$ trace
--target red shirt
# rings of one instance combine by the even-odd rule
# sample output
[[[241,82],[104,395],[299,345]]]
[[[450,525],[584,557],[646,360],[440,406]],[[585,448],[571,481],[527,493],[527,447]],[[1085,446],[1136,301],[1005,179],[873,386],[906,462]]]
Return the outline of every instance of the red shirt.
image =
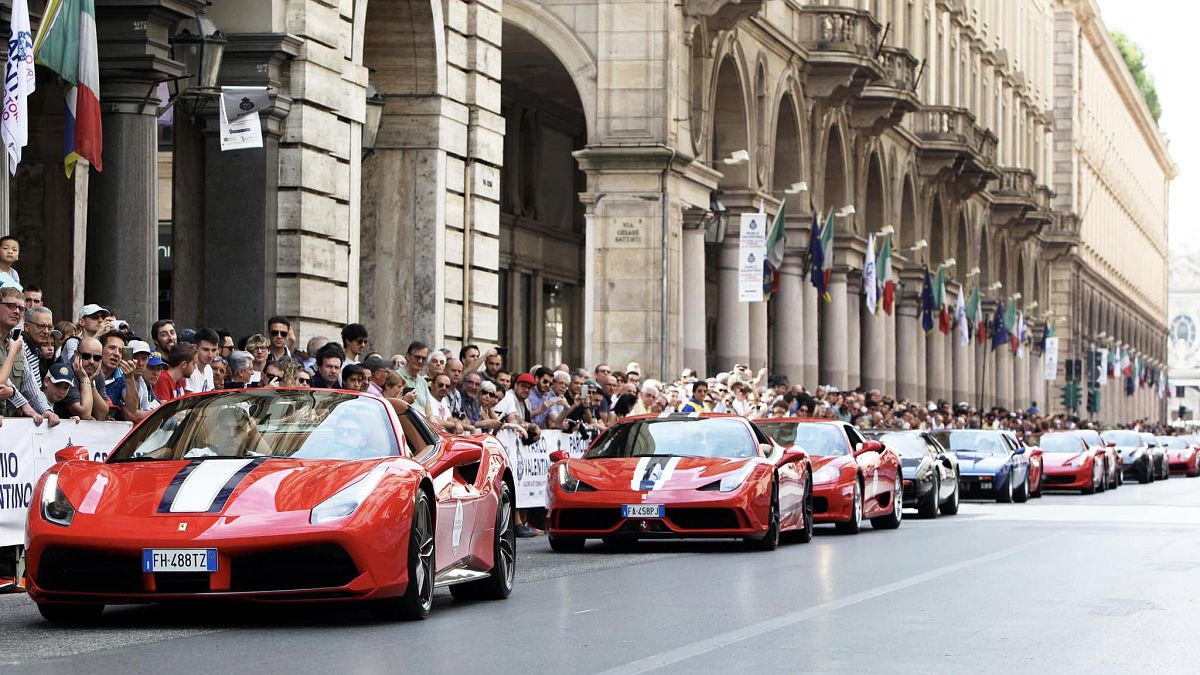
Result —
[[[176,388],[176,383],[170,375],[168,371],[164,371],[160,375],[154,386],[154,391],[156,396],[160,402],[165,403],[177,397]]]

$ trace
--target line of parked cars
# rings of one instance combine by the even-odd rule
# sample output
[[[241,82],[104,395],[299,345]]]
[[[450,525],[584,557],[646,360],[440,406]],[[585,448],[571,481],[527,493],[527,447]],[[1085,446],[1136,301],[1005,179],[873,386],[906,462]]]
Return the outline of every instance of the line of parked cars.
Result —
[[[1193,437],[1161,437],[1133,431],[1065,431],[1043,434],[1035,446],[1009,430],[894,431],[861,429],[837,420],[788,418],[751,421],[728,415],[703,414],[630,417],[599,438],[580,458],[555,451],[547,493],[549,542],[555,551],[581,551],[589,538],[616,544],[641,539],[676,538],[741,538],[754,549],[774,549],[785,536],[809,542],[815,525],[830,524],[840,533],[855,534],[869,521],[877,529],[898,529],[907,507],[927,518],[957,514],[963,497],[1019,503],[1042,496],[1045,490],[1078,490],[1086,495],[1118,488],[1127,478],[1145,482],[1169,478],[1170,474],[1200,475],[1200,439]]]

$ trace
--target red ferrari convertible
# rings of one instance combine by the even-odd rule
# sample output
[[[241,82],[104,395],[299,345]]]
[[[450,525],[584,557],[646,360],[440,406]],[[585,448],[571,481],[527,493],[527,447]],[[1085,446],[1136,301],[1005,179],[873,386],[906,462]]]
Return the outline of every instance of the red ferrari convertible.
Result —
[[[797,540],[807,543],[812,537],[812,491],[810,462],[802,450],[782,448],[743,418],[723,415],[679,415],[630,417],[598,436],[581,459],[568,459],[563,452],[552,453],[547,499],[550,544],[555,551],[580,551],[588,538],[600,538],[609,543],[647,538],[743,538],[751,548],[776,549],[782,533],[794,533]]]
[[[372,396],[340,391],[250,389],[194,395],[167,403],[131,431],[104,463],[90,462],[84,448],[66,448],[38,483],[27,523],[28,592],[47,620],[81,621],[99,616],[106,604],[204,598],[227,598],[266,601],[368,601],[385,618],[422,618],[429,612],[434,586],[448,585],[455,596],[504,598],[511,592],[515,567],[513,481],[503,448],[492,438],[445,437],[413,411],[398,417],[389,403]]]
[[[1106,489],[1109,474],[1105,446],[1090,447],[1081,437],[1072,434],[1056,433],[1048,433],[1041,436],[1040,444],[1043,454],[1044,479],[1046,488],[1067,489],[1078,489],[1084,494],[1092,494]]]
[[[900,459],[896,452],[877,441],[864,439],[854,426],[833,419],[761,419],[755,423],[769,436],[782,446],[803,449],[809,454],[814,471],[813,486],[815,519],[817,523],[834,523],[837,530],[846,533],[859,533],[863,519],[870,519],[874,528],[895,529],[901,525],[903,506],[903,481]]]

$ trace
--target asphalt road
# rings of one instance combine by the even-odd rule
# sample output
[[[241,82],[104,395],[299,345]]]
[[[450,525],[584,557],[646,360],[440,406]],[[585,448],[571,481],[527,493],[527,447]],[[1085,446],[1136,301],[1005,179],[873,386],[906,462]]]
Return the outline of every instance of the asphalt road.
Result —
[[[328,608],[184,607],[109,608],[96,628],[68,629],[46,625],[24,595],[0,596],[0,671],[27,673],[213,673],[250,671],[271,673],[448,672],[465,669],[495,673],[787,672],[856,673],[1013,673],[1200,672],[1196,633],[1200,626],[1200,479],[1177,478],[1148,486],[1130,485],[1097,496],[1050,495],[1023,505],[965,502],[959,515],[926,522],[909,517],[898,531],[866,531],[854,537],[820,531],[812,543],[785,545],[775,552],[744,552],[739,545],[719,542],[641,544],[633,553],[611,551],[598,542],[578,555],[553,554],[544,539],[521,540],[518,587],[506,602],[457,603],[441,592],[430,619],[418,623],[382,624],[363,611]]]

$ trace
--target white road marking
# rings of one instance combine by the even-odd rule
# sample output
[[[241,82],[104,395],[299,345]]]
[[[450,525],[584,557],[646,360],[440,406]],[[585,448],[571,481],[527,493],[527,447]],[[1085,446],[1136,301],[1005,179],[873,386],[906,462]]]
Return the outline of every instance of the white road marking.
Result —
[[[888,584],[847,596],[843,598],[786,614],[694,642],[622,665],[602,672],[601,675],[631,675],[649,672],[679,663],[738,642],[797,624],[837,610],[871,600],[884,595],[905,589],[971,567],[994,561],[1017,553],[1040,543],[1061,536],[1056,533],[996,552],[944,566]]]
[[[587,613],[597,611],[595,610],[597,609],[594,608],[590,609],[582,610],[575,612],[573,613],[577,615],[580,614]]]

